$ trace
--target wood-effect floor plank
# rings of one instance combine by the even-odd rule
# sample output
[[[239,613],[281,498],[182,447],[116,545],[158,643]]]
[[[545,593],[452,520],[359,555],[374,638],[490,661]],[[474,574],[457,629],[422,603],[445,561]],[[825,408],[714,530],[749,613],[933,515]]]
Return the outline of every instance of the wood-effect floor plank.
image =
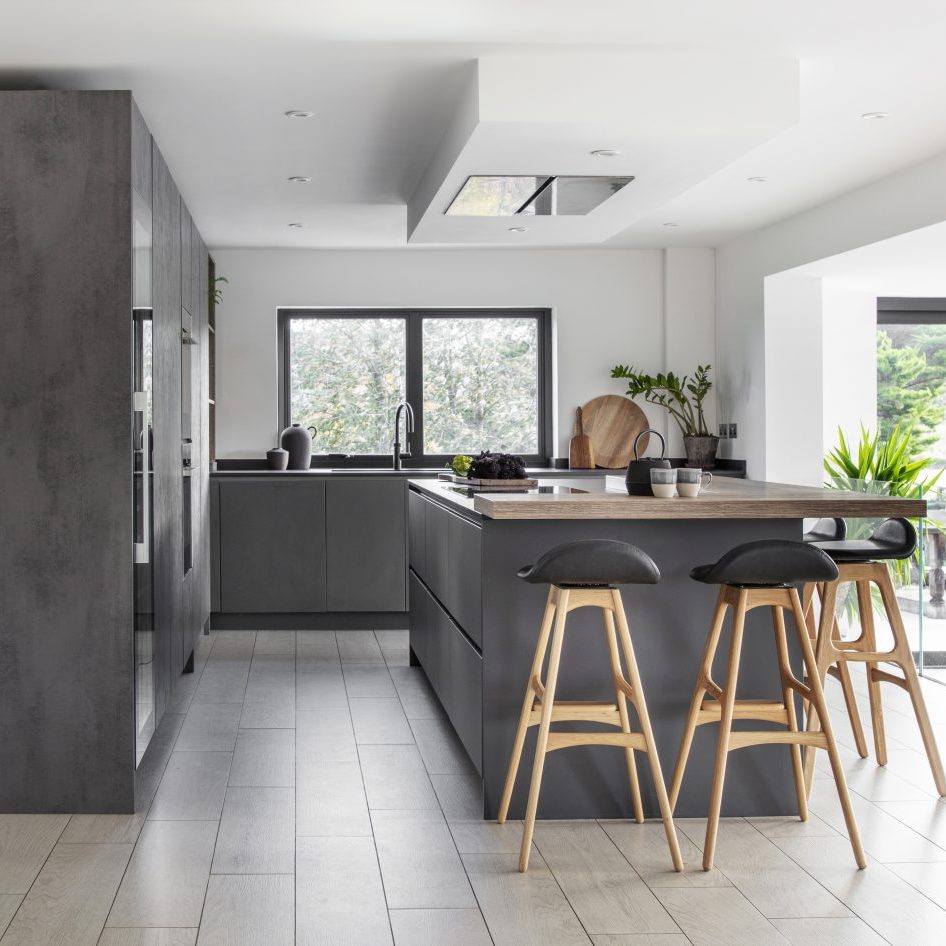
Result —
[[[208,885],[206,901],[196,946],[294,946],[294,876],[290,875],[244,875],[212,876]]]
[[[557,946],[587,946],[590,940],[554,878],[539,855],[533,855],[528,873],[518,873],[518,855],[488,854],[468,854],[462,858],[479,905],[495,946],[548,946],[553,943]]]
[[[466,874],[446,823],[440,811],[431,810],[409,811],[391,811],[379,810],[372,813],[372,824],[387,902],[389,909],[422,908],[468,908],[476,905]]]
[[[292,788],[252,787],[232,787],[227,790],[212,866],[212,874],[292,874],[294,865],[295,839],[295,794]]]
[[[883,865],[871,858],[865,870],[855,870],[847,838],[833,839],[819,838],[775,839],[778,846],[882,937],[896,946],[931,946],[942,941],[941,929],[946,928],[946,912]]]
[[[98,946],[195,946],[199,929],[167,928],[106,928],[99,939]]]
[[[108,918],[107,926],[121,927],[196,928],[199,924],[218,828],[217,821],[196,822],[153,821],[145,823]]]
[[[776,919],[772,920],[773,925],[795,946],[885,946],[886,941],[860,919],[856,917],[846,918],[820,918]]]
[[[132,851],[131,844],[72,844],[56,845],[9,925],[0,942],[5,946],[96,946]]]
[[[72,815],[66,828],[60,838],[60,843],[135,843],[145,822],[144,812],[131,815]]]
[[[374,946],[391,946],[393,939],[374,843],[371,838],[300,838],[297,843],[296,862],[296,946],[354,946],[359,943]]]
[[[371,837],[372,833],[368,807],[359,764],[355,762],[298,763],[296,779],[296,833],[298,837]]]
[[[850,916],[850,911],[773,843],[742,819],[721,819],[719,826],[715,859],[716,867],[735,885],[758,911],[768,918],[839,917]],[[678,827],[701,851],[707,825],[703,819],[683,819],[678,822]]]
[[[367,745],[359,747],[359,755],[369,809],[437,809],[439,804],[418,750],[412,745]]]
[[[252,729],[242,728],[238,734],[229,780],[230,786],[257,787],[293,787],[295,780],[295,732],[291,729]]]
[[[15,814],[11,815],[0,815],[0,894],[26,894],[68,824],[69,815],[44,815]]]
[[[596,822],[537,822],[533,842],[588,933],[677,933],[678,928],[665,909]]]
[[[702,852],[681,830],[677,830],[678,840],[686,869],[683,873],[674,870],[662,822],[650,821],[640,824],[623,820],[606,820],[598,822],[621,853],[650,888],[661,887],[724,887],[733,885],[717,868],[707,872],[701,869]]]
[[[232,754],[228,752],[181,752],[175,751],[171,756],[148,815],[149,820],[175,820],[214,821],[220,818],[231,766]]]
[[[658,888],[655,893],[683,932],[694,946],[781,946],[788,942],[782,934],[746,900],[742,893],[733,888]]]
[[[492,941],[480,911],[475,909],[401,909],[389,911],[395,946],[464,946],[492,946]]]
[[[12,894],[4,894],[0,896],[0,937],[4,933],[23,899],[23,896]]]
[[[192,703],[185,718],[175,745],[175,751],[232,752],[235,745],[243,703],[198,704]]]

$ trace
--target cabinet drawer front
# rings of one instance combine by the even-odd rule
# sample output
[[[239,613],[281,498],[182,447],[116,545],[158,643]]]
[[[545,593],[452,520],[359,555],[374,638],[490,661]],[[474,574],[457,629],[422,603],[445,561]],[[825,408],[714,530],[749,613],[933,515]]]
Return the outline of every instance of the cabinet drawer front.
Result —
[[[380,481],[369,479],[348,478],[327,481],[326,488],[327,610],[332,611],[406,611],[407,571],[405,484],[403,480]]]
[[[445,601],[447,594],[447,582],[449,567],[448,559],[449,549],[449,525],[451,514],[443,508],[431,502],[427,502],[425,524],[425,569],[424,578],[429,588],[440,601]]]
[[[480,527],[458,516],[449,514],[448,545],[449,564],[445,603],[450,614],[477,645],[482,646],[482,605],[481,601],[482,585],[482,531]]]
[[[408,503],[409,527],[409,557],[410,567],[420,576],[426,580],[426,514],[427,501],[417,492],[409,491]]]
[[[221,610],[225,612],[313,612],[325,610],[325,491],[323,482],[244,483],[223,481],[220,485],[220,583]]]
[[[411,575],[411,645],[461,742],[478,772],[482,766],[482,658],[445,611],[416,576]]]

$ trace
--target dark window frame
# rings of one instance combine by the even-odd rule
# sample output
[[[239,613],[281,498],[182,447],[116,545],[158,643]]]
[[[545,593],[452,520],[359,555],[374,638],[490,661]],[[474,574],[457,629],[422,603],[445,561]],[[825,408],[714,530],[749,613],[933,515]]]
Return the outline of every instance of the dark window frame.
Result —
[[[522,455],[529,466],[545,466],[551,462],[553,441],[552,370],[552,331],[551,310],[543,308],[408,309],[400,308],[326,308],[289,307],[277,309],[278,387],[278,428],[283,429],[291,423],[290,363],[291,359],[289,322],[298,318],[399,318],[404,320],[406,337],[406,398],[415,411],[415,431],[411,440],[412,458],[401,462],[405,469],[440,467],[452,459],[453,454],[427,454],[422,452],[424,429],[423,394],[423,320],[435,318],[529,318],[537,322],[537,373],[538,453]],[[352,468],[389,466],[392,454],[366,454],[350,455],[313,453],[312,467]]]

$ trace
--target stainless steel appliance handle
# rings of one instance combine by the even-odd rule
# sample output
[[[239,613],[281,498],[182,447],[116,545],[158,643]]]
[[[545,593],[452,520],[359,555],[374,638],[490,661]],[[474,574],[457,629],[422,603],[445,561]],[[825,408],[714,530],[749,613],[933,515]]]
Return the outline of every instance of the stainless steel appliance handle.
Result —
[[[141,533],[142,541],[134,543],[134,564],[149,564],[150,550],[150,439],[147,421],[147,392],[137,391],[133,393],[133,412],[141,414],[141,439],[142,461],[141,467],[142,487],[142,526]]]

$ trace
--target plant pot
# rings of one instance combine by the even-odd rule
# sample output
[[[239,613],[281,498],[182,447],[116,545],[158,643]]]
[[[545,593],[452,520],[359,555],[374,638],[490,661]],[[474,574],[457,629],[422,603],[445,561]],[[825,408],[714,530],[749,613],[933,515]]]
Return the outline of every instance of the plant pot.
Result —
[[[683,437],[688,467],[707,469],[715,468],[719,438],[714,435],[687,435]]]

